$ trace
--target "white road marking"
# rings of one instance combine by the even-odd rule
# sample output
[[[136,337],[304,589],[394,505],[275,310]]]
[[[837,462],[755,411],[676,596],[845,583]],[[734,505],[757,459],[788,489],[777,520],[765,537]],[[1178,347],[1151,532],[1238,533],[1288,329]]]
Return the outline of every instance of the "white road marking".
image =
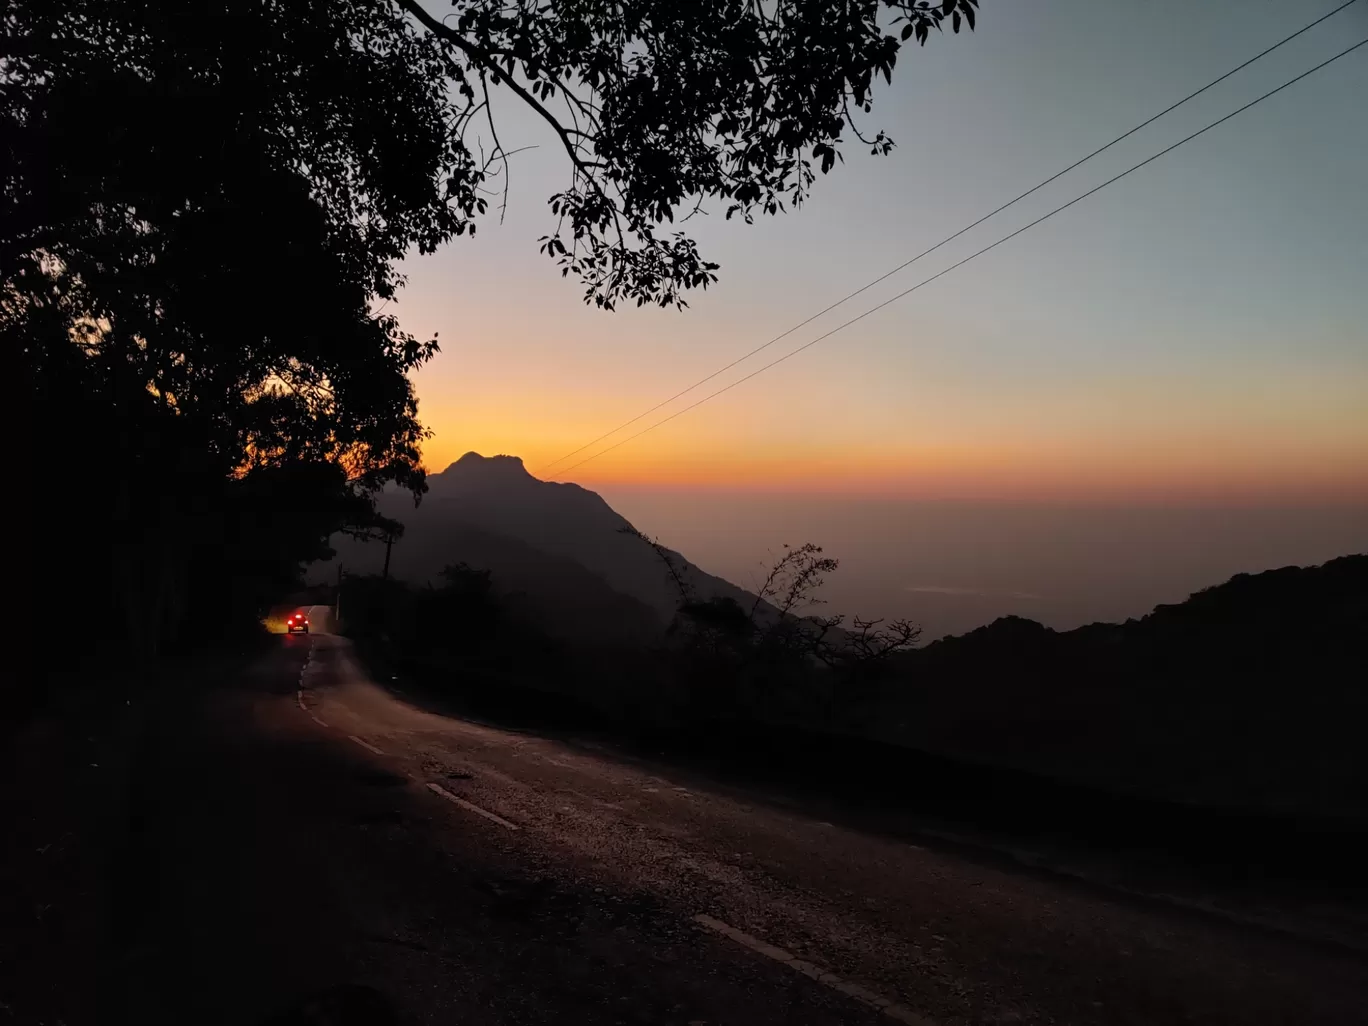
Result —
[[[302,711],[307,711],[303,698],[303,692],[300,688],[297,692],[297,700],[299,707]]]
[[[427,787],[432,791],[459,806],[513,831],[520,829],[517,825],[454,794],[435,783],[428,783]]]
[[[329,725],[315,714],[310,713],[311,718],[318,724],[324,727],[328,727]]]
[[[811,963],[798,958],[788,951],[769,944],[710,916],[700,914],[694,917],[695,922],[709,930],[734,941],[749,949],[787,966],[818,982],[882,1012],[893,1019],[914,1026],[935,1026],[932,1020],[859,985],[850,982]]]
[[[351,740],[375,754],[380,755],[385,755],[383,751],[361,738],[355,735],[347,735]]]

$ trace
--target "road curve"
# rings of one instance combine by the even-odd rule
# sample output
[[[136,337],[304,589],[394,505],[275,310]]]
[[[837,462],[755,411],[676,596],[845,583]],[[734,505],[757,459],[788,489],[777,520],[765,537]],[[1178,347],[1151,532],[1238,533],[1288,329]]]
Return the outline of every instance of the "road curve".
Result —
[[[367,981],[391,997],[411,1021],[436,1023],[831,1024],[1299,1024],[1368,1022],[1368,966],[1361,960],[1048,879],[841,828],[669,770],[623,759],[599,749],[436,715],[370,682],[342,639],[316,634],[293,639],[177,732],[164,759],[194,776],[200,809],[170,809],[174,839],[149,838],[168,867],[155,883],[183,921],[156,927],[204,935],[209,967],[182,968],[164,938],[145,941],[191,977],[171,988],[184,1021],[238,1023],[327,983]],[[226,874],[240,881],[232,901],[201,880]],[[143,1022],[163,1022],[147,1003],[134,1001]],[[254,981],[244,989],[225,986],[228,975]]]

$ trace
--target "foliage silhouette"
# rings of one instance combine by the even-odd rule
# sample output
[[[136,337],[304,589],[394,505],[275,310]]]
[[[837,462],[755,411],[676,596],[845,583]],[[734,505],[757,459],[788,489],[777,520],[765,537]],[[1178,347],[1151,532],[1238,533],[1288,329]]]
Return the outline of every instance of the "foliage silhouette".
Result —
[[[762,719],[776,715],[805,719],[817,713],[830,719],[838,704],[851,705],[868,699],[874,681],[886,679],[886,666],[894,655],[913,649],[920,637],[920,628],[902,619],[892,623],[855,617],[847,628],[845,615],[823,617],[799,614],[824,602],[816,595],[827,575],[839,569],[839,562],[813,543],[783,547],[746,607],[730,596],[697,597],[671,550],[630,526],[620,532],[637,538],[654,551],[679,595],[678,611],[668,630],[668,643],[678,656],[669,661],[676,675],[673,690],[682,696],[683,715],[703,720],[716,716]]]
[[[611,5],[590,0],[510,9],[487,0],[459,0],[441,21],[415,0],[396,0],[444,50],[456,95],[452,111],[461,129],[487,121],[493,150],[484,167],[505,170],[509,155],[498,139],[489,88],[503,86],[550,125],[569,161],[572,183],[549,201],[558,227],[541,240],[541,250],[586,283],[585,299],[611,309],[619,300],[682,306],[682,291],[714,282],[718,265],[704,260],[686,233],[660,231],[682,211],[693,217],[709,199],[723,202],[726,217],[776,213],[803,204],[818,172],[825,174],[841,159],[846,134],[875,154],[887,154],[894,143],[883,131],[863,132],[855,114],[869,114],[876,78],[890,80],[902,44],[912,39],[924,45],[932,29],[974,27],[977,0],[858,0],[779,0],[771,5],[740,0],[705,5],[653,0]]]
[[[76,579],[91,581],[92,631],[144,659],[211,620],[242,622],[337,530],[392,537],[395,524],[377,518],[371,497],[389,481],[422,495],[421,428],[410,374],[437,353],[437,340],[408,334],[383,308],[403,285],[398,259],[473,232],[511,155],[500,146],[487,92],[503,86],[554,124],[574,171],[571,186],[551,200],[560,224],[542,245],[606,309],[622,299],[671,305],[715,276],[690,239],[659,226],[712,197],[745,218],[801,202],[817,172],[831,170],[856,113],[868,113],[875,75],[890,76],[902,41],[973,21],[975,0],[915,3],[904,0],[784,0],[776,5],[577,2],[536,8],[463,0],[440,22],[411,0],[143,4],[140,0],[13,0],[0,18],[0,329],[18,372],[18,480],[48,481],[56,458],[80,465],[79,497],[56,511],[31,504],[18,573],[30,598],[25,635],[41,648],[64,629],[44,613]],[[892,142],[879,133],[864,140],[883,153]]]

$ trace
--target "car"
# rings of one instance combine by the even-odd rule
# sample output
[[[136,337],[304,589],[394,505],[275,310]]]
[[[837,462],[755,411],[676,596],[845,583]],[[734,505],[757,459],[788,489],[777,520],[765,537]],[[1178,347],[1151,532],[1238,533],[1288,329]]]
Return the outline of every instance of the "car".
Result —
[[[309,622],[307,616],[301,612],[293,614],[286,619],[287,633],[298,633],[309,634]]]

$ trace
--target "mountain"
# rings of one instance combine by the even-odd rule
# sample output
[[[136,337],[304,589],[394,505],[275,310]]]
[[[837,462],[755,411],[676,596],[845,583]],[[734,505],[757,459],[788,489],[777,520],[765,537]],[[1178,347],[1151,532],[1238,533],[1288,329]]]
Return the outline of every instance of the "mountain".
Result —
[[[900,671],[917,686],[908,690],[893,721],[901,741],[979,761],[1004,763],[1120,789],[1203,803],[1313,810],[1328,814],[1368,815],[1368,763],[1360,735],[1368,710],[1362,667],[1368,639],[1368,555],[1356,554],[1311,567],[1289,567],[1241,575],[1125,623],[1099,623],[1061,632],[1019,617],[1003,618],[963,635],[939,640],[899,658]]]
[[[491,571],[496,585],[504,593],[518,592],[539,609],[545,622],[573,620],[572,632],[581,637],[591,621],[602,624],[593,634],[642,637],[664,629],[678,606],[679,594],[657,552],[630,533],[632,525],[595,493],[575,484],[543,481],[531,475],[518,457],[503,455],[485,457],[472,451],[428,479],[429,491],[416,508],[408,492],[388,491],[379,497],[380,512],[405,524],[405,533],[391,551],[391,574],[413,584],[434,580],[444,565],[460,562]],[[724,579],[706,573],[677,552],[668,551],[698,598],[731,597],[748,608],[756,597]],[[338,537],[332,542],[345,566],[361,572],[380,572],[385,546]],[[328,565],[317,565],[312,576],[322,580],[332,572]]]
[[[962,670],[970,660],[988,657],[1019,668],[1048,654],[1103,653],[1124,649],[1128,668],[1135,671],[1157,667],[1170,674],[1174,667],[1212,667],[1221,682],[1243,673],[1236,686],[1279,673],[1294,674],[1310,666],[1343,667],[1368,639],[1368,554],[1350,554],[1310,567],[1288,566],[1252,574],[1241,573],[1220,584],[1200,590],[1181,603],[1159,605],[1148,615],[1119,624],[1096,623],[1060,632],[1028,619],[1009,615],[963,635],[937,640],[917,654],[924,664],[944,662]]]

